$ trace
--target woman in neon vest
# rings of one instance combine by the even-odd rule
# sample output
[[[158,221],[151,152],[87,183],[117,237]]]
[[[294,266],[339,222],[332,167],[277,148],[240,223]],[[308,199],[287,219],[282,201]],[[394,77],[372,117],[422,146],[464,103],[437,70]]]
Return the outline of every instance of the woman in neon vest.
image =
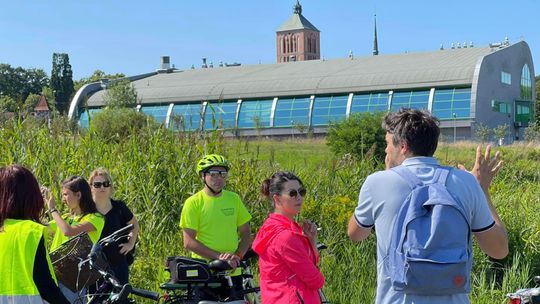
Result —
[[[59,247],[70,238],[84,232],[88,233],[92,243],[96,243],[99,239],[104,225],[104,218],[97,210],[95,203],[92,198],[90,187],[84,178],[77,176],[72,176],[63,182],[62,187],[62,197],[67,206],[69,213],[61,215],[56,208],[54,200],[50,194],[47,195],[47,204],[51,215],[53,219],[49,224],[54,236],[51,245],[51,251]],[[68,299],[75,300],[86,293],[84,289],[76,294],[72,292],[67,288],[60,284],[61,289]]]
[[[43,210],[44,202],[40,192],[37,180],[29,170],[19,165],[13,165],[6,167],[0,168],[0,299],[0,303],[41,303],[45,300],[51,303],[69,303],[56,284],[56,280],[44,239],[47,228],[38,221]]]

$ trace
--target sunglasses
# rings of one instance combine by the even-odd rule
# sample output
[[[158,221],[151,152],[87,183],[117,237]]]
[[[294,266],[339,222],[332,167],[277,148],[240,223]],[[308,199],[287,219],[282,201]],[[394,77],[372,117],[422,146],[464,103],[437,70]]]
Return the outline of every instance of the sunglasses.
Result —
[[[294,189],[288,190],[289,191],[285,193],[287,193],[289,197],[294,198],[298,196],[299,195],[303,197],[305,197],[307,192],[308,191],[304,188],[299,188],[298,190]]]
[[[92,186],[97,189],[101,188],[103,186],[105,188],[107,188],[111,186],[111,183],[109,181],[105,181],[103,182],[93,182]]]
[[[227,178],[228,174],[228,172],[226,171],[214,170],[210,170],[206,173],[209,175],[213,178],[215,178],[219,176],[223,178]]]

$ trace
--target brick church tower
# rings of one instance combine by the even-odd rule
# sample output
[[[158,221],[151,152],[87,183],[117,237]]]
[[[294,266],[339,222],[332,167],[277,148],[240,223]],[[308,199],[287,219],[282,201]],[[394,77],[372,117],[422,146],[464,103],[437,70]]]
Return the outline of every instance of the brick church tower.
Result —
[[[276,34],[277,63],[293,61],[300,61],[320,59],[320,31],[307,20],[302,14],[302,7],[298,0],[294,7],[293,14],[281,27],[277,29]]]

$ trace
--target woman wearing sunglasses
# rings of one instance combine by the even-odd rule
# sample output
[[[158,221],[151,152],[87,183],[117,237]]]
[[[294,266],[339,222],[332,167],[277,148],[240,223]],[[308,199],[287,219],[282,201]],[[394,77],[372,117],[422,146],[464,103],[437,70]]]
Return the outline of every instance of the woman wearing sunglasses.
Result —
[[[92,172],[89,179],[91,187],[93,198],[96,203],[98,211],[105,216],[105,225],[102,232],[102,238],[109,236],[112,233],[130,224],[133,224],[133,230],[129,233],[127,242],[121,244],[117,247],[112,246],[104,248],[104,252],[111,267],[116,277],[121,284],[127,284],[129,280],[129,270],[128,266],[133,262],[133,250],[138,236],[139,228],[138,221],[123,201],[112,199],[113,189],[112,180],[110,175],[106,169],[102,168],[98,168]]]
[[[306,192],[301,180],[292,173],[281,171],[274,174],[271,178],[264,181],[261,186],[261,194],[269,199],[272,203],[274,210],[265,221],[259,231],[253,243],[253,249],[259,255],[261,296],[263,303],[284,304],[299,303],[308,304],[321,303],[318,291],[324,285],[324,278],[317,266],[319,259],[319,255],[316,249],[317,226],[309,221],[305,220],[301,226],[295,222],[295,217],[300,213]]]

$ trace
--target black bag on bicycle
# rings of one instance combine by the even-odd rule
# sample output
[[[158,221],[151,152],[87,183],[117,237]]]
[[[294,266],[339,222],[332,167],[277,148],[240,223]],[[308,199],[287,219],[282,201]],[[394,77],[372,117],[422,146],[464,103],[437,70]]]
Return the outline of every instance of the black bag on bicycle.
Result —
[[[171,283],[183,283],[206,282],[210,281],[211,276],[210,269],[207,263],[203,261],[185,257],[173,256],[171,257],[167,257],[165,265],[165,269],[170,272],[171,278]]]

